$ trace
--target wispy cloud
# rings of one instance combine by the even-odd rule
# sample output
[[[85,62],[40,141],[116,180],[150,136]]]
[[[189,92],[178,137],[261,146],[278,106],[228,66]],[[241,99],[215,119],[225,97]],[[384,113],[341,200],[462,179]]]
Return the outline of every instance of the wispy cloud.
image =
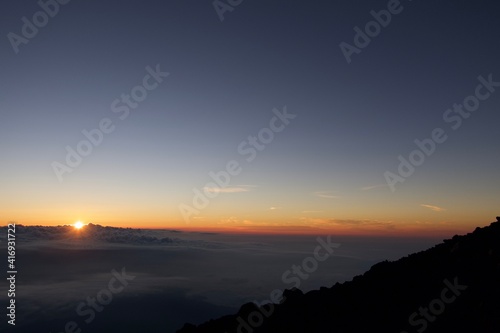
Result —
[[[421,205],[421,206],[432,210],[432,211],[439,212],[445,211],[447,209],[440,207],[432,205],[422,204]]]
[[[347,219],[343,220],[339,219],[332,219],[328,221],[330,222],[330,223],[335,225],[362,226],[380,226],[389,227],[393,226],[393,223],[389,221],[385,222],[385,221],[371,220],[367,220],[367,219],[363,220]]]
[[[231,217],[224,218],[220,220],[217,224],[238,224],[240,222],[238,218],[234,216],[229,216]]]
[[[343,219],[321,218],[302,218],[301,220],[308,223],[309,225],[318,227],[333,226],[356,227],[365,227],[378,228],[393,229],[396,225],[391,221],[383,221],[364,219]]]
[[[317,191],[312,194],[314,195],[321,198],[330,199],[336,199],[341,197],[337,195],[332,191]]]
[[[283,207],[270,206],[268,210],[272,211],[277,210],[282,208]]]
[[[223,218],[219,220],[220,221],[216,223],[219,225],[223,225],[227,226],[230,225],[234,226],[243,225],[253,225],[254,223],[253,221],[246,219],[241,219],[237,217],[233,216],[228,217],[224,218]]]
[[[378,188],[384,187],[388,187],[388,185],[386,184],[377,184],[379,185],[366,186],[361,189],[363,191],[368,191]]]
[[[223,188],[219,187],[204,187],[203,190],[209,192],[214,193],[236,193],[247,192],[251,190],[251,186],[245,185],[244,186],[232,187],[227,187]]]

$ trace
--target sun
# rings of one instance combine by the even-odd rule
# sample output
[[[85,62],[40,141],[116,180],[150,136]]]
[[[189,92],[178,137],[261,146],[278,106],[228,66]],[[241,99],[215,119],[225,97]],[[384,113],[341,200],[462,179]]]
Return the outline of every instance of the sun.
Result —
[[[77,229],[81,229],[84,225],[81,221],[76,221],[78,222],[75,222],[73,226]]]

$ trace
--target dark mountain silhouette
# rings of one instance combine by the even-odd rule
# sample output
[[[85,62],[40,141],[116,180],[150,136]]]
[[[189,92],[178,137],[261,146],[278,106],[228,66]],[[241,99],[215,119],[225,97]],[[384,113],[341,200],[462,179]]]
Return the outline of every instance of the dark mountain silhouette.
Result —
[[[305,294],[298,290],[285,290],[281,304],[258,306],[253,303],[244,304],[237,313],[204,323],[198,326],[187,324],[177,333],[222,333],[299,332],[303,333],[324,332],[382,332],[386,333],[397,332],[441,332],[500,332],[500,216],[497,222],[463,236],[455,236],[425,251],[413,254],[393,262],[384,261],[375,265],[363,275],[354,277],[352,281],[309,292]]]

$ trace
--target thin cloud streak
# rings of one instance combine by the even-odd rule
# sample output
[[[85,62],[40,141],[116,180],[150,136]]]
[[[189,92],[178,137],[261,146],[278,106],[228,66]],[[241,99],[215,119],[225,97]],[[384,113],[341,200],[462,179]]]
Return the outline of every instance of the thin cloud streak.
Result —
[[[330,199],[337,199],[341,197],[339,196],[334,194],[333,191],[317,191],[312,194],[314,195],[321,198]]]
[[[371,186],[366,186],[360,189],[363,191],[368,191],[378,188],[384,187],[388,187],[388,185],[386,184],[380,184]]]
[[[246,192],[250,191],[250,188],[246,187],[227,187],[223,188],[217,187],[204,187],[203,190],[212,193],[237,193]]]
[[[422,204],[420,206],[430,209],[433,211],[437,212],[441,212],[447,210],[444,208],[432,205]]]

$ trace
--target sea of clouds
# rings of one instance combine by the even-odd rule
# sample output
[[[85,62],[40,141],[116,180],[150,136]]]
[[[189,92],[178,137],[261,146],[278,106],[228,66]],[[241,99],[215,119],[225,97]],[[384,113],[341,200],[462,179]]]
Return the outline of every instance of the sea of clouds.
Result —
[[[46,227],[42,226],[16,227],[18,281],[16,294],[17,310],[17,329],[41,332],[63,332],[67,323],[73,320],[83,332],[107,332],[111,331],[130,332],[174,332],[186,322],[197,323],[234,312],[245,302],[266,300],[274,289],[283,290],[294,286],[283,281],[282,274],[312,255],[317,243],[317,236],[237,235],[210,233],[184,232],[177,230],[156,230],[106,227],[90,224],[79,230],[71,226]],[[425,249],[439,242],[439,239],[419,239],[352,237],[330,235],[332,241],[340,245],[328,259],[319,263],[317,269],[301,281],[300,289],[307,291],[345,281],[362,273],[381,260],[394,260],[411,253]],[[120,272],[123,268],[129,276],[135,276],[120,293],[114,294],[111,302],[95,313],[95,318],[88,324],[89,315],[83,316],[77,312],[78,307],[85,309],[81,304],[107,287],[114,271]],[[0,248],[6,248],[6,227],[0,229]],[[6,292],[0,294],[0,304],[7,304]],[[0,268],[7,270],[6,261]]]

